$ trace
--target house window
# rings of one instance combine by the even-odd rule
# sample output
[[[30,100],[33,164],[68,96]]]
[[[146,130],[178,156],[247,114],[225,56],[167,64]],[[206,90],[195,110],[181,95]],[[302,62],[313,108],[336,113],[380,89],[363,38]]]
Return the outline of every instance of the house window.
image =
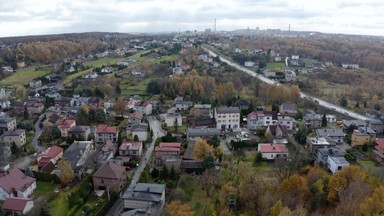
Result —
[[[342,168],[342,166],[338,166],[338,170],[341,170]]]

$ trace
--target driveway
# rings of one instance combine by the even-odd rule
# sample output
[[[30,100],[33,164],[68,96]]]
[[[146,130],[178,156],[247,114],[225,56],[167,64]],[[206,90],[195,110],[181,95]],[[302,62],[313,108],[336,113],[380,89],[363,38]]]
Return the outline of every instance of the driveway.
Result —
[[[42,146],[39,145],[39,143],[38,139],[40,136],[42,132],[42,129],[40,127],[41,120],[44,118],[45,114],[41,114],[43,115],[40,115],[37,121],[35,122],[34,127],[34,132],[35,130],[34,136],[32,140],[32,144],[37,152],[39,153],[46,150],[46,148]]]

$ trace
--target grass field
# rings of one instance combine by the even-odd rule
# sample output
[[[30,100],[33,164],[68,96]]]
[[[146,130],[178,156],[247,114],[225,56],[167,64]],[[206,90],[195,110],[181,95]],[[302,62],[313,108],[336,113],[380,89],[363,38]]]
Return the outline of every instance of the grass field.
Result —
[[[84,65],[92,67],[101,67],[102,65],[106,66],[114,64],[118,63],[117,62],[126,60],[129,58],[104,58],[100,59],[86,62],[85,61]]]
[[[37,181],[36,191],[35,189],[34,194],[36,196],[45,196],[49,194],[55,190],[57,186],[56,184],[49,182],[43,182]]]
[[[87,69],[83,71],[73,74],[69,75],[66,77],[65,78],[63,82],[63,85],[66,86],[70,84],[72,80],[73,80],[92,71],[92,68],[88,69]]]
[[[75,191],[81,185],[79,184],[78,184],[72,188],[65,190],[60,191],[60,192],[57,198],[50,202],[50,210],[49,208],[50,215],[61,216],[65,216],[67,215],[68,207],[69,207],[68,198],[67,198],[71,192]]]
[[[277,71],[282,71],[284,69],[285,65],[283,62],[274,62],[270,63],[267,63],[267,64],[266,68],[273,69]]]
[[[121,92],[123,96],[136,95],[146,96],[150,95],[146,92],[147,84],[150,82],[151,78],[147,78],[141,81],[140,81],[134,85],[132,85],[132,81],[128,80],[130,79],[122,80],[120,84]]]
[[[27,84],[34,79],[45,75],[49,73],[48,71],[38,70],[36,70],[32,68],[27,68],[29,69],[22,69],[17,71],[11,75],[0,81],[0,85],[4,86],[21,85],[25,85]]]

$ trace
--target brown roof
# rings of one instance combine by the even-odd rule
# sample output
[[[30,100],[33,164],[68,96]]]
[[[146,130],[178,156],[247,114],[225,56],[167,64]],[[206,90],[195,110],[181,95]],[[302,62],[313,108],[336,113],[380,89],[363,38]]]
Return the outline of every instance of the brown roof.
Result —
[[[45,155],[51,158],[54,158],[62,152],[63,152],[63,148],[57,146],[54,146],[50,147],[46,150]]]
[[[16,211],[21,212],[23,212],[28,202],[32,200],[33,199],[25,198],[14,197],[10,198],[6,198],[3,204],[3,208],[6,210]]]
[[[116,179],[120,179],[124,174],[125,176],[125,168],[122,166],[116,163],[108,163],[104,165],[93,174],[93,177],[103,178]]]
[[[0,173],[0,187],[4,189],[7,193],[10,193],[15,189],[19,191],[23,191],[36,181],[34,178],[27,176],[21,171],[17,168],[12,168],[8,170],[10,171]]]
[[[143,118],[143,114],[139,112],[135,112],[131,114],[130,113],[129,118],[136,118],[141,120]]]
[[[100,126],[99,124],[96,130],[96,133],[115,133],[116,135],[117,131],[116,127],[109,127],[106,125],[101,124]]]

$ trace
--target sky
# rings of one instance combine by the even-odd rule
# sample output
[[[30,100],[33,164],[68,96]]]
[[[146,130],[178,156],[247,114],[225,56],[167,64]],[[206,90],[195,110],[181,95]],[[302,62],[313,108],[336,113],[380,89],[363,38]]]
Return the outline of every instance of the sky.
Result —
[[[90,32],[94,31],[132,33],[137,32],[161,32],[195,30],[202,31],[209,28],[214,29],[214,19],[216,18],[217,30],[255,29],[257,26],[261,29],[275,29],[288,30],[289,24],[292,31],[318,31],[326,33],[332,33],[355,34],[384,36],[384,0],[378,0],[107,0],[0,0],[0,37],[83,32]]]

